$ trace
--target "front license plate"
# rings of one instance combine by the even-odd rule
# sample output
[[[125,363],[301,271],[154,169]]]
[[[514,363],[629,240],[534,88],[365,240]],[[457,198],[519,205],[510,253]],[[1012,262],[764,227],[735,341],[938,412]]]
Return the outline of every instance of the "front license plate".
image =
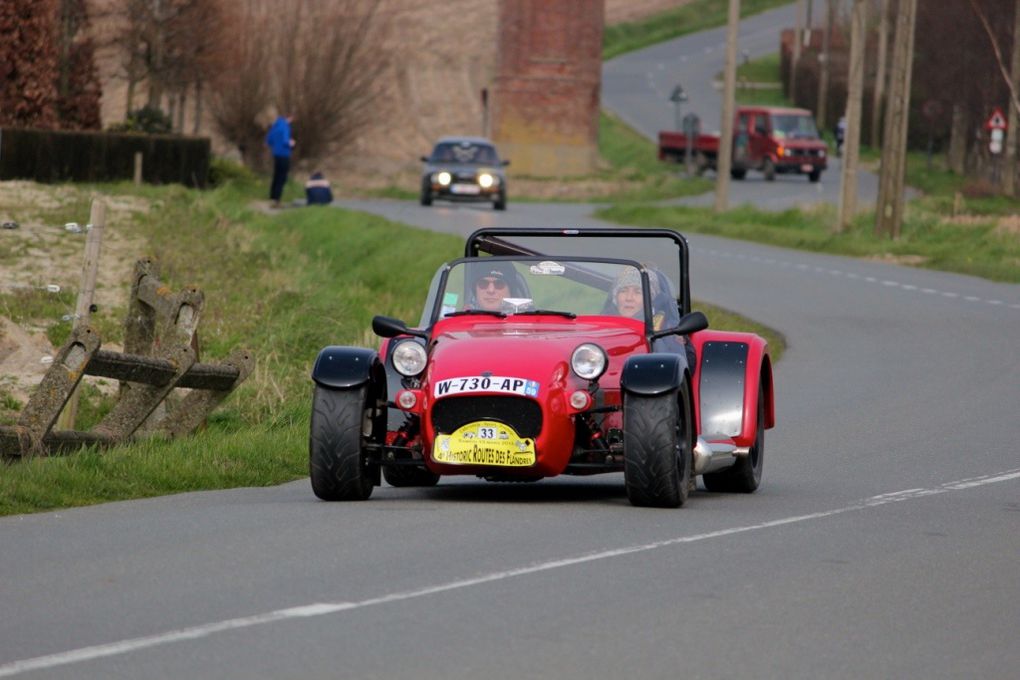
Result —
[[[437,462],[462,465],[477,465],[511,467],[529,467],[534,465],[536,460],[534,440],[521,438],[509,427],[496,421],[477,421],[463,426],[451,434],[440,434],[436,438],[432,453],[433,459]]]
[[[802,172],[807,173],[811,173],[809,172],[813,171],[813,166],[809,164],[805,164],[801,166],[801,168]]]
[[[453,184],[451,187],[451,192],[455,194],[468,195],[477,195],[480,193],[480,189],[477,185],[465,184]]]

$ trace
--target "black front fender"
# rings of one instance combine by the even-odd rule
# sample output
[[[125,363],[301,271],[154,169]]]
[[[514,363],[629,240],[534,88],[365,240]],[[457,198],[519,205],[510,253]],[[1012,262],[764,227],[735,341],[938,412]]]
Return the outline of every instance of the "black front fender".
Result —
[[[329,346],[320,351],[315,361],[312,373],[312,380],[320,386],[337,389],[345,389],[358,387],[382,375],[383,369],[377,352],[368,348]]]
[[[627,359],[621,377],[621,388],[626,392],[648,396],[665,394],[679,389],[683,385],[686,362],[682,355],[670,353],[654,353],[633,356]]]

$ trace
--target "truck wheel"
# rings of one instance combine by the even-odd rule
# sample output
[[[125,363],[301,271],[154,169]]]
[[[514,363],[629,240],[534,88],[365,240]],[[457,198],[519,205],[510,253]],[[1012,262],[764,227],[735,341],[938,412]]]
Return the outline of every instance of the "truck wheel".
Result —
[[[771,159],[766,158],[763,163],[762,170],[766,181],[774,181],[776,173],[775,166]]]
[[[651,397],[627,393],[624,397],[624,469],[626,490],[631,503],[636,506],[659,507],[677,507],[682,505],[688,497],[692,463],[689,427],[691,422],[689,402],[685,386],[680,392]]]
[[[423,187],[420,197],[420,204],[423,206],[432,206],[433,198],[431,189],[427,187]]]
[[[816,170],[811,171],[808,176],[810,182],[817,183],[820,179],[821,174],[821,170]]]
[[[725,492],[748,493],[754,492],[760,484],[763,466],[765,420],[764,393],[759,386],[758,397],[756,431],[754,443],[747,456],[738,457],[738,462],[731,467],[718,472],[703,474],[703,481],[706,489],[715,492]]]
[[[746,175],[746,169],[732,169],[730,172],[732,178],[738,180],[743,180]]]
[[[363,445],[373,430],[367,386],[348,390],[334,390],[315,385],[310,430],[310,475],[313,491],[318,498],[329,501],[354,500],[365,500],[371,495],[374,484],[372,471],[366,460]]]
[[[436,486],[441,476],[431,472],[425,468],[406,466],[384,466],[382,472],[382,474],[387,483],[394,487],[427,487]]]

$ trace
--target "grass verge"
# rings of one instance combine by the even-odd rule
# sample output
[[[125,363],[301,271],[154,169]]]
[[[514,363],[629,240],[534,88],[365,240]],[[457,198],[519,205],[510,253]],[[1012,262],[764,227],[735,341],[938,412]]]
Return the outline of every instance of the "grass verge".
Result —
[[[685,35],[727,24],[728,4],[719,0],[694,0],[681,6],[638,21],[624,23],[606,27],[603,39],[603,59],[607,60],[622,54]],[[789,4],[789,0],[741,0],[741,17],[748,17],[779,6]]]

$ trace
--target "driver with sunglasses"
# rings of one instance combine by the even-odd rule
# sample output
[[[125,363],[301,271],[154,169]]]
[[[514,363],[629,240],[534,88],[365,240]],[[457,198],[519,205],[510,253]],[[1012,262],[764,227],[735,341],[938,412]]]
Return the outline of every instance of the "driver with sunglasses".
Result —
[[[484,271],[477,272],[473,284],[474,308],[491,311],[500,311],[504,298],[510,296],[510,274],[501,267],[486,267]]]

